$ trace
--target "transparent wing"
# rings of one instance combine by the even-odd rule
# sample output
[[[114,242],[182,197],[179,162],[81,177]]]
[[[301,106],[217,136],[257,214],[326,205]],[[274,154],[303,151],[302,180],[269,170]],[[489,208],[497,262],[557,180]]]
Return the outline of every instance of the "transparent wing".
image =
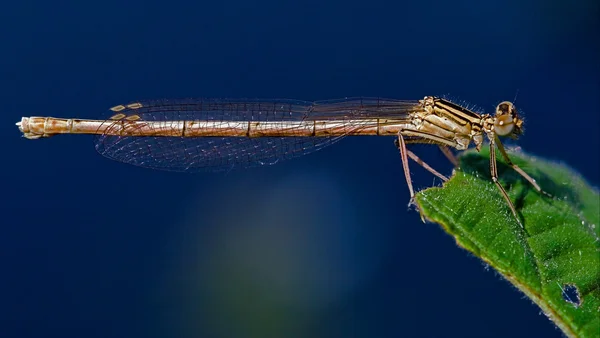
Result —
[[[104,156],[122,162],[138,166],[163,170],[188,172],[205,171],[227,171],[238,168],[244,168],[275,163],[316,151],[336,142],[345,136],[321,137],[194,137],[112,136],[105,133],[95,137],[96,150]],[[344,126],[344,130],[350,131],[358,127],[351,122],[366,118],[402,118],[409,109],[413,109],[418,102],[380,99],[356,98],[332,101],[312,102],[289,100],[231,100],[209,99],[167,100],[135,103],[113,107],[107,114],[105,123],[112,124],[124,120],[159,121],[206,120],[215,121],[297,121],[334,119],[349,121]]]

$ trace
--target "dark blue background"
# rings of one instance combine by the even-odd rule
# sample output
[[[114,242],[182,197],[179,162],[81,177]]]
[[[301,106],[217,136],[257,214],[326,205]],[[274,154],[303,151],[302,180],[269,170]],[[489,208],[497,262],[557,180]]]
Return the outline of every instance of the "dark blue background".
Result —
[[[379,96],[404,99],[447,94],[491,111],[499,101],[514,99],[526,118],[526,134],[518,143],[525,151],[569,164],[597,187],[599,180],[600,49],[598,1],[516,1],[223,1],[190,2],[176,1],[16,1],[0,4],[0,134],[2,138],[2,213],[0,239],[0,337],[400,337],[560,337],[560,332],[517,290],[456,245],[436,224],[421,224],[417,213],[407,210],[408,195],[399,157],[390,138],[353,138],[309,156],[272,166],[220,175],[216,174],[185,175],[148,170],[113,162],[95,153],[91,136],[66,136],[34,141],[23,139],[14,125],[23,115],[96,118],[112,105],[145,99],[191,97],[269,97],[313,100],[357,96]],[[442,156],[433,147],[421,147],[419,152],[435,166],[451,170]],[[413,178],[418,189],[440,183],[416,167]]]

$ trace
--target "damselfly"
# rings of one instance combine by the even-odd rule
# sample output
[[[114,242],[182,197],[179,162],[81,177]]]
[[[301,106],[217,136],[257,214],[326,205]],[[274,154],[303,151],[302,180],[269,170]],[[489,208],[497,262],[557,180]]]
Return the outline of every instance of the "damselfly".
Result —
[[[199,99],[138,102],[112,107],[105,118],[97,120],[44,117],[24,117],[17,124],[26,138],[33,139],[61,134],[95,134],[95,147],[102,155],[118,161],[148,168],[189,172],[207,169],[213,171],[229,170],[233,168],[269,164],[315,151],[333,143],[346,136],[370,135],[395,136],[397,146],[400,151],[404,172],[412,203],[414,195],[408,164],[410,158],[444,181],[448,179],[408,150],[406,145],[413,143],[437,144],[451,161],[457,162],[450,148],[466,150],[472,142],[479,152],[486,136],[490,143],[490,171],[492,180],[506,201],[517,221],[521,224],[518,214],[508,194],[498,180],[496,160],[496,146],[506,162],[539,192],[543,192],[536,181],[511,161],[498,136],[517,138],[522,132],[523,122],[513,104],[507,101],[498,104],[494,115],[477,113],[443,98],[428,96],[421,100],[413,101],[373,98],[354,98],[330,101],[313,102],[284,100],[243,100]]]

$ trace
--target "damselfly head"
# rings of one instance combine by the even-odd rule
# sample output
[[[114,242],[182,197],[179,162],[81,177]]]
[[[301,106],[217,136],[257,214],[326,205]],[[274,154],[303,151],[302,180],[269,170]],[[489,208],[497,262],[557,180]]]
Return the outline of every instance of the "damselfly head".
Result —
[[[499,104],[496,109],[496,113],[494,119],[494,130],[497,135],[502,136],[508,136],[514,138],[518,138],[522,133],[523,120],[519,117],[516,109],[513,103],[508,101],[504,101]]]

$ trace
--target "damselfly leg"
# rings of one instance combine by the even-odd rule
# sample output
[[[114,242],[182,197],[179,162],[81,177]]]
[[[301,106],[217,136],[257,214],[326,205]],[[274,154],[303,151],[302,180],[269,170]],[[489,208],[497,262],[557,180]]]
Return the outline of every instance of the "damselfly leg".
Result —
[[[439,148],[442,152],[455,167],[459,165],[458,159],[457,159],[456,155],[452,152],[448,146],[439,146]]]
[[[402,135],[401,131],[395,141],[395,146],[399,149],[402,161],[403,170],[407,184],[409,190],[410,196],[409,206],[414,205],[414,191],[411,178],[410,171],[408,163],[408,157],[428,171],[445,182],[448,181],[448,178],[436,170],[421,159],[415,154],[406,147],[407,142]],[[411,143],[410,141],[407,143]]]

